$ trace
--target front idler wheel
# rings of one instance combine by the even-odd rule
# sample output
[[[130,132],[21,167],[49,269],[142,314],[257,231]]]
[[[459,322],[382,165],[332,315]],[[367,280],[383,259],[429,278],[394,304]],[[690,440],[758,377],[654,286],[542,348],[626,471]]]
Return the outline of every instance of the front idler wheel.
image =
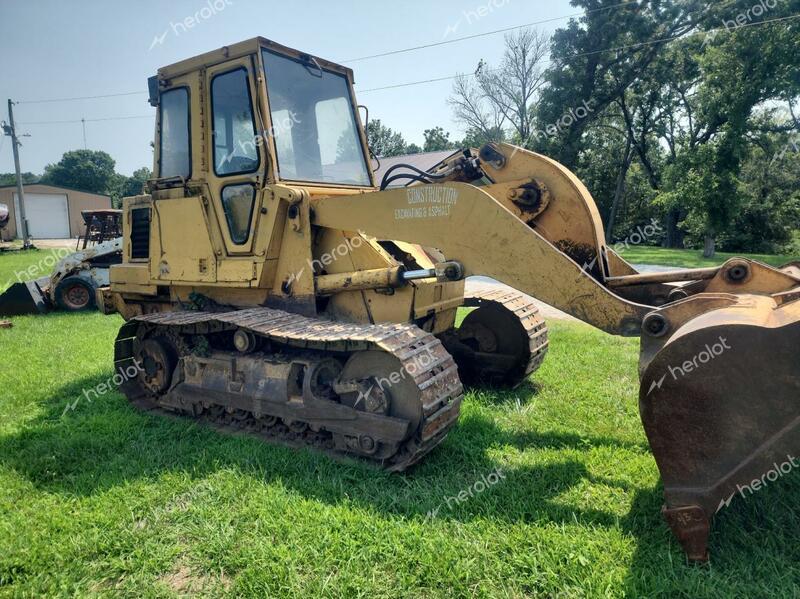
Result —
[[[147,392],[155,396],[163,394],[170,387],[173,373],[177,364],[177,353],[171,343],[162,337],[143,340],[136,357],[141,365],[141,371],[138,376],[139,381]]]
[[[412,437],[418,430],[423,419],[421,397],[421,393],[418,386],[413,379],[415,373],[403,368],[401,362],[391,355],[378,351],[363,351],[353,355],[345,365],[340,377],[341,381],[353,381],[357,383],[357,390],[340,396],[341,403],[357,410],[402,419],[409,423],[406,440]],[[396,454],[400,446],[396,443],[388,444],[377,441],[369,435],[360,435],[344,438],[348,450],[384,460]]]
[[[528,336],[524,328],[512,312],[494,304],[489,304],[480,307],[469,313],[457,331],[458,347],[453,353],[459,366],[459,375],[464,383],[470,385],[484,384],[515,386],[524,375],[530,353]]]

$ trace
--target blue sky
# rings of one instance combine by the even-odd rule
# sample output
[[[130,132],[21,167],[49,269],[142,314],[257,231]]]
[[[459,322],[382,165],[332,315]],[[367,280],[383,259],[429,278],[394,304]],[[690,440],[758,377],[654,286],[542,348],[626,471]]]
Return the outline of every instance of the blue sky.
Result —
[[[87,148],[105,150],[117,161],[117,170],[127,175],[140,166],[152,166],[153,109],[147,104],[146,81],[161,66],[232,43],[260,35],[321,57],[344,63],[354,69],[358,101],[369,106],[370,116],[403,133],[407,141],[422,144],[424,129],[441,124],[456,138],[464,132],[446,103],[453,82],[449,81],[364,93],[360,90],[474,71],[480,59],[496,64],[503,51],[503,34],[498,34],[408,53],[355,62],[349,59],[570,15],[578,12],[565,0],[456,0],[389,2],[345,0],[337,1],[272,2],[261,0],[217,0],[214,12],[206,7],[215,0],[137,1],[103,0],[0,0],[0,94],[2,119],[6,120],[6,98],[22,102],[14,108],[19,132],[32,135],[22,140],[22,170],[40,173],[46,164],[57,161],[65,151],[83,147],[82,123],[36,124],[45,121],[67,121],[85,118]],[[32,104],[26,101],[140,91],[142,94],[100,99]],[[3,137],[0,149],[0,172],[14,172],[10,140]],[[548,33],[568,22],[566,18],[538,26]],[[145,117],[123,120],[87,121],[122,116]],[[181,23],[190,16],[195,24],[187,29]]]

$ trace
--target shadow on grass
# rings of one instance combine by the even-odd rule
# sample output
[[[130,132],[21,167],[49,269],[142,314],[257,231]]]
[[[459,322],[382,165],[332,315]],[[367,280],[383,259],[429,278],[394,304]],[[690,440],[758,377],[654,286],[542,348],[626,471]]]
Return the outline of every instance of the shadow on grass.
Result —
[[[712,532],[709,546],[711,558],[708,564],[690,564],[658,514],[663,501],[661,485],[652,492],[637,492],[625,526],[638,540],[624,584],[625,597],[800,597],[800,547],[797,542],[797,532],[800,528],[800,510],[796,509],[796,498],[800,488],[800,478],[788,484],[769,489],[761,497],[739,502],[719,514],[712,523]]]
[[[305,496],[334,504],[344,499],[406,517],[425,516],[444,500],[472,487],[477,481],[501,468],[486,452],[490,447],[507,446],[523,449],[533,447],[556,449],[630,445],[607,437],[588,438],[570,434],[502,431],[493,421],[475,413],[463,419],[444,443],[409,473],[402,475],[388,474],[365,462],[347,459],[334,460],[312,450],[290,448],[269,444],[245,434],[227,434],[188,419],[139,412],[115,391],[97,396],[93,392],[110,379],[99,375],[72,382],[43,403],[44,412],[15,433],[0,437],[0,461],[45,491],[73,495],[91,495],[137,479],[156,479],[166,472],[181,472],[200,479],[224,467],[235,467],[242,472],[267,480],[279,477]],[[591,478],[582,462],[567,459],[540,466],[506,471],[498,493],[475,495],[459,509],[448,510],[440,517],[467,521],[477,516],[509,521],[548,519],[558,522],[572,522],[576,519],[600,526],[614,526],[615,516],[599,510],[585,510],[577,514],[571,507],[551,500]],[[626,489],[623,482],[602,481]]]
[[[510,523],[540,522],[616,529],[635,539],[636,547],[625,584],[630,596],[641,596],[654,588],[697,595],[701,586],[709,584],[709,570],[689,567],[660,516],[661,488],[637,489],[630,512],[622,518],[600,509],[578,508],[561,499],[564,494],[589,482],[632,491],[623,481],[594,479],[581,461],[566,458],[503,472],[503,481],[484,494],[475,485],[502,467],[490,457],[490,448],[501,447],[585,450],[589,448],[618,447],[639,451],[642,445],[605,437],[589,437],[570,434],[504,431],[479,413],[469,413],[443,444],[408,475],[393,475],[354,460],[333,460],[317,452],[270,445],[243,435],[225,434],[194,422],[135,411],[120,394],[113,391],[95,398],[91,391],[109,379],[98,375],[69,384],[43,404],[44,414],[22,425],[19,431],[0,438],[0,462],[43,490],[67,496],[91,496],[135,481],[157,481],[165,473],[180,473],[198,481],[226,467],[266,482],[275,480],[308,498],[335,505],[345,502],[381,512],[389,517],[466,521],[486,519]],[[797,561],[798,550],[788,550],[797,531],[778,530],[780,509],[771,518],[759,518],[756,500],[747,507],[756,511],[754,525],[742,517],[726,533],[713,535],[714,549],[726,556],[720,562],[726,578],[753,577],[766,589],[784,590],[769,573],[750,564],[783,564],[792,572],[788,559]],[[758,529],[759,546],[741,540],[742,533]],[[459,493],[471,491],[469,501],[455,501]],[[77,400],[74,410],[64,411]],[[742,557],[730,557],[741,550]]]

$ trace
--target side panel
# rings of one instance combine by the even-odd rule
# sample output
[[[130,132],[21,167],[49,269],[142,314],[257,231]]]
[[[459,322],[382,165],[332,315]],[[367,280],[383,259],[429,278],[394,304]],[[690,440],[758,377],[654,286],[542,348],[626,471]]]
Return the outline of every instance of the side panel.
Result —
[[[152,279],[164,282],[178,281],[187,282],[216,282],[216,259],[208,233],[209,223],[203,208],[203,200],[200,196],[154,201],[151,230],[159,233],[151,237],[150,275]]]

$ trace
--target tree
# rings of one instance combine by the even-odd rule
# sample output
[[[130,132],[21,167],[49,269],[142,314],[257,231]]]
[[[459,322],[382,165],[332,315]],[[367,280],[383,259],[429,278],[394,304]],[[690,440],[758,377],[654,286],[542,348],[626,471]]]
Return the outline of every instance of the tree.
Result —
[[[144,186],[148,179],[152,178],[152,173],[150,169],[145,167],[136,170],[131,177],[115,173],[109,185],[109,189],[107,193],[111,196],[113,207],[120,207],[122,204],[122,198],[135,196],[144,193]]]
[[[587,130],[582,141],[582,150],[574,169],[584,183],[591,191],[596,204],[605,223],[606,241],[611,243],[615,238],[614,231],[624,207],[624,201],[627,188],[627,180],[628,168],[623,168],[630,159],[630,151],[625,141],[625,133],[620,124],[619,118],[610,114],[602,123]]]
[[[762,253],[783,253],[793,255],[800,255],[800,236],[794,239],[800,230],[800,136],[769,132],[754,137],[754,146],[742,164],[739,189],[741,197],[739,208],[733,218],[732,226],[721,233],[717,239],[721,250],[730,252],[751,251]]]
[[[705,227],[704,256],[714,256],[716,238],[732,225],[743,197],[739,192],[741,167],[749,152],[749,136],[754,109],[767,101],[796,96],[800,91],[800,68],[796,59],[799,43],[800,28],[794,23],[770,25],[765,34],[752,28],[739,29],[729,33],[721,40],[715,39],[700,58],[705,77],[699,91],[699,117],[709,123],[709,127],[719,132],[711,146],[715,153],[704,166],[713,169],[713,177],[703,215]],[[774,16],[791,13],[787,7],[782,7]]]
[[[90,150],[76,150],[66,152],[58,163],[46,165],[41,182],[102,194],[109,194],[115,182],[115,162],[107,152]]]
[[[742,175],[753,151],[754,136],[765,127],[774,134],[800,128],[794,107],[800,94],[800,67],[795,59],[800,49],[800,23],[775,22],[756,27],[731,28],[712,37],[703,33],[747,14],[750,25],[795,13],[789,5],[771,6],[769,16],[753,17],[749,0],[736,0],[702,6],[695,0],[644,0],[614,11],[598,10],[611,1],[574,0],[573,4],[587,8],[586,15],[553,34],[553,61],[536,110],[536,127],[555,131],[535,148],[557,159],[586,178],[603,213],[607,214],[612,234],[619,216],[623,223],[636,222],[630,211],[630,179],[636,177],[635,188],[641,189],[642,174],[650,185],[654,204],[650,209],[638,202],[639,209],[665,218],[665,245],[682,246],[685,233],[692,244],[704,246],[705,256],[712,256],[718,243],[730,248],[735,238],[754,248],[759,234],[776,247],[787,237],[778,217],[791,221],[792,208],[772,210],[773,222],[765,222],[773,195],[754,193]],[[788,104],[789,118],[784,121],[758,125],[752,116],[778,102]],[[591,102],[592,111],[582,119],[569,119],[568,126],[556,127],[569,108]],[[619,138],[623,145],[597,143],[596,131]],[[596,167],[602,164],[616,173],[615,184]],[[752,229],[746,241],[736,227]]]
[[[141,167],[133,172],[132,176],[127,178],[122,189],[122,197],[127,197],[144,194],[144,187],[147,181],[152,178],[152,171],[147,167]]]
[[[549,53],[549,40],[546,35],[533,29],[524,29],[505,37],[505,53],[498,68],[492,68],[482,61],[473,76],[460,75],[455,81],[452,94],[448,101],[454,111],[455,116],[464,122],[468,128],[475,129],[490,137],[505,126],[510,126],[520,140],[526,141],[531,133],[533,103],[545,82],[544,64]]]
[[[425,140],[423,150],[425,152],[430,152],[455,149],[456,145],[449,140],[449,132],[445,132],[442,127],[437,126],[431,129],[426,129],[424,132],[424,138]]]
[[[124,197],[124,193],[123,189],[126,185],[127,177],[115,172],[112,177],[109,183],[107,193],[111,198],[112,208],[120,208],[122,204],[122,197]]]
[[[505,141],[506,137],[505,131],[500,127],[484,131],[473,127],[467,130],[463,139],[460,143],[456,143],[457,147],[470,148],[479,148],[490,142],[498,142]]]
[[[16,185],[16,173],[0,173],[0,186]],[[33,184],[39,181],[40,177],[30,172],[21,173],[23,185]]]
[[[369,120],[367,127],[367,133],[368,143],[373,153],[379,157],[390,157],[405,154],[407,146],[405,141],[400,133],[382,125],[379,119]]]
[[[505,119],[496,106],[484,98],[479,86],[471,80],[471,76],[462,74],[457,76],[453,85],[453,91],[447,101],[453,111],[455,118],[461,121],[468,127],[468,131],[473,131],[486,137],[490,131],[502,130]]]
[[[646,76],[648,67],[664,53],[665,44],[651,42],[687,34],[695,28],[694,14],[702,13],[699,0],[646,0],[610,10],[597,10],[605,6],[617,5],[610,0],[573,0],[572,4],[588,10],[581,19],[572,19],[567,26],[554,32],[552,46],[553,62],[546,74],[547,83],[536,109],[537,129],[544,130],[559,123],[570,110],[590,106],[592,111],[583,118],[575,119],[567,127],[557,127],[547,148],[547,153],[571,168],[577,163],[583,135],[587,128],[638,79]]]

